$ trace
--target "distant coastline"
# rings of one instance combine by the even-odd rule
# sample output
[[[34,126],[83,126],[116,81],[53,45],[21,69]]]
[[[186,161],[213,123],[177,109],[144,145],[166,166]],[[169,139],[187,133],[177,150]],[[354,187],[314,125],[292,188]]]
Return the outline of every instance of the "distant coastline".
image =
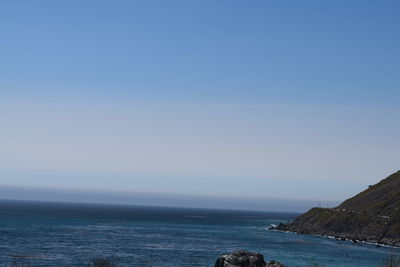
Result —
[[[274,228],[276,230],[301,234],[316,235],[335,238],[339,240],[344,240],[351,241],[355,243],[364,242],[380,246],[384,245],[394,247],[400,247],[400,212],[399,208],[400,200],[400,170],[374,185],[370,185],[366,190],[347,200],[335,208],[313,208],[304,214],[300,215],[291,222],[287,224],[281,224]]]

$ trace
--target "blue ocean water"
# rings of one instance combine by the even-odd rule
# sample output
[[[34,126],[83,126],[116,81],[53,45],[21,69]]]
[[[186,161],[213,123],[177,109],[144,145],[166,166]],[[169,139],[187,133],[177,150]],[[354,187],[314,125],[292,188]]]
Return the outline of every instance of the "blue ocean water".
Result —
[[[392,254],[400,255],[400,249],[387,247],[378,247],[367,244],[358,244],[319,237],[277,232],[267,230],[269,225],[291,220],[298,214],[284,213],[174,208],[146,207],[114,205],[0,201],[0,266],[10,266],[14,262],[32,266],[86,266],[93,258],[104,257],[113,257],[120,266],[212,266],[219,255],[240,249],[263,253],[267,261],[274,259],[293,267],[302,266],[311,266],[317,263],[321,266],[378,266],[382,260]]]

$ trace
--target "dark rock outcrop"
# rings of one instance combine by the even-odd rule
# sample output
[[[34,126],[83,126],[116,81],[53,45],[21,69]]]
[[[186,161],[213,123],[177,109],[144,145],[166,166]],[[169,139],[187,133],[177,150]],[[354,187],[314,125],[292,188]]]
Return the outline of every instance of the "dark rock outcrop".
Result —
[[[265,267],[286,267],[286,266],[274,260],[273,260],[265,265],[267,266]]]
[[[253,253],[248,251],[239,250],[232,253],[227,254],[223,254],[220,258],[218,258],[214,266],[215,267],[285,267],[285,266],[275,261],[271,261],[270,263],[266,263],[262,254],[257,253]]]
[[[366,190],[347,200],[335,208],[313,208],[306,213],[298,217],[292,222],[288,224],[281,224],[276,228],[280,230],[294,232],[304,234],[313,234],[331,236],[341,240],[349,240],[354,242],[363,241],[378,243],[395,246],[400,246],[400,171],[399,171],[382,180],[378,183],[374,185],[370,185]]]

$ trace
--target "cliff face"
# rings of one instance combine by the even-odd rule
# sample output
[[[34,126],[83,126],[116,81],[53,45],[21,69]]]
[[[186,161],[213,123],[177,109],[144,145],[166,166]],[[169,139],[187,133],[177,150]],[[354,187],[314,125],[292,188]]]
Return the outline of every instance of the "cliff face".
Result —
[[[389,245],[400,246],[400,170],[376,184],[371,186],[366,190],[347,200],[335,208],[314,208],[299,217],[289,224],[277,226],[279,230],[290,231],[305,234],[314,234],[334,236],[338,238],[342,238],[380,243]]]

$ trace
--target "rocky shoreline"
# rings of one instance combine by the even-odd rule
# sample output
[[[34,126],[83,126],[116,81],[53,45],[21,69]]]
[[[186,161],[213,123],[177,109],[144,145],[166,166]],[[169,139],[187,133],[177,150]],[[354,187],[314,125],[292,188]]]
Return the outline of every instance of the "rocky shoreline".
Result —
[[[377,247],[385,247],[400,248],[400,243],[396,240],[392,240],[392,242],[386,243],[379,242],[373,239],[363,238],[358,237],[360,236],[345,235],[339,234],[335,235],[321,234],[316,233],[312,234],[308,234],[300,232],[286,230],[278,226],[278,227],[273,228],[273,227],[269,228],[270,231],[282,232],[283,233],[288,233],[308,235],[327,238],[330,239],[334,239],[339,241],[343,241],[355,243],[363,243],[367,244],[374,245]]]
[[[281,224],[272,229],[302,234],[323,236],[345,241],[351,241],[355,243],[363,242],[383,246],[400,247],[400,171],[399,171],[382,180],[377,184],[368,186],[366,190],[345,201],[335,208],[313,208],[304,214],[300,215],[291,222],[287,224]]]

